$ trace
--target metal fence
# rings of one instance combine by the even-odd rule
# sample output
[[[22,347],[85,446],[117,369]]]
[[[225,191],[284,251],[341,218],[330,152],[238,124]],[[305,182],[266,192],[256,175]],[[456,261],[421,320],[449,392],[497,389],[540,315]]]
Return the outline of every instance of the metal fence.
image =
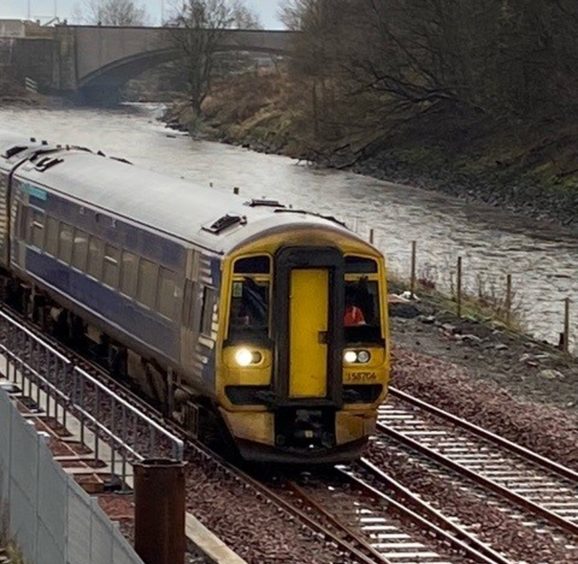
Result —
[[[92,498],[74,482],[54,460],[41,435],[19,414],[3,390],[0,394],[0,501],[9,509],[9,528],[28,563],[37,564],[143,564],[141,560],[117,528],[100,508],[96,499]]]
[[[100,509],[97,502],[82,490],[54,460],[41,435],[20,416],[4,391],[0,391],[0,504],[9,507],[11,531],[29,564],[136,564],[142,562],[120,532]],[[183,459],[183,441],[79,367],[75,366],[41,337],[4,312],[0,310],[0,370],[22,395],[32,400],[28,406],[68,428],[75,427],[80,440],[91,448],[93,457],[104,461],[113,475],[118,475],[124,488],[134,462],[144,459],[171,456],[178,461]]]
[[[132,463],[148,458],[170,457],[179,461],[183,461],[184,445],[183,441],[82,369],[77,367],[40,337],[6,313],[0,310],[0,329],[4,334],[0,344],[0,354],[6,361],[5,373],[8,380],[18,385],[26,396],[32,398],[46,413],[46,417],[52,417],[66,428],[69,419],[73,419],[78,428],[80,441],[91,447],[96,459],[105,456],[112,473],[118,475],[124,487]]]

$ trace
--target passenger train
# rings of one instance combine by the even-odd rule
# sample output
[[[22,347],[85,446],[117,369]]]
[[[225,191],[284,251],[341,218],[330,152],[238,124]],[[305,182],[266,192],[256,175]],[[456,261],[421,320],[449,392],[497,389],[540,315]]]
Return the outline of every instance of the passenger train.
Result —
[[[245,460],[290,463],[328,463],[348,461],[359,456],[375,426],[377,407],[385,398],[389,375],[389,351],[385,263],[381,252],[333,218],[287,207],[273,200],[250,200],[162,175],[81,147],[55,145],[0,131],[0,273],[4,295],[44,327],[94,352],[118,377],[127,379],[164,409],[165,414],[199,434],[205,410],[221,423]]]

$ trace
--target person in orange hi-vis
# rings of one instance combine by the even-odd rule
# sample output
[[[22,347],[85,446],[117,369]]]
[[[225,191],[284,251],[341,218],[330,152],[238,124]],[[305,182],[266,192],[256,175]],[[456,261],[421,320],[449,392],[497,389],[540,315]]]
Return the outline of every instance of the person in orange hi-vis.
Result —
[[[351,327],[363,325],[365,324],[365,320],[364,315],[361,309],[355,305],[350,301],[348,301],[345,306],[344,323],[344,327]]]

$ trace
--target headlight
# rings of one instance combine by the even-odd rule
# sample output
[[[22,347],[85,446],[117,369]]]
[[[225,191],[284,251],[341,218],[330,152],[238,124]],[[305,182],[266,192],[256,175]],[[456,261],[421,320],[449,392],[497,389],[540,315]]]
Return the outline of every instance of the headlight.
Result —
[[[358,351],[354,350],[345,350],[343,357],[344,362],[348,364],[365,364],[369,362],[371,358],[371,355],[369,351],[363,350]]]
[[[245,367],[251,364],[253,360],[253,354],[249,349],[243,348],[238,350],[235,354],[235,359],[238,365]]]
[[[356,351],[351,350],[347,350],[346,352],[345,350],[344,356],[343,358],[345,363],[351,364],[355,363],[357,360],[357,355]]]
[[[368,363],[371,357],[369,351],[364,350],[357,352],[357,362],[360,363],[364,363],[362,364]]]
[[[238,365],[242,367],[246,367],[252,364],[258,364],[262,359],[262,354],[257,351],[252,351],[247,348],[241,348],[235,352],[235,360]]]

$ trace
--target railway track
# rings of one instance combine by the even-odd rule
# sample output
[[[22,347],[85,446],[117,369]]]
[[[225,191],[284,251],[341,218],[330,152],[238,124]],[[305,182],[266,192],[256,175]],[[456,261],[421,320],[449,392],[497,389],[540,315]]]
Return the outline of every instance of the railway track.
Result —
[[[306,480],[302,485],[290,479],[284,486],[308,511],[317,514],[319,519],[327,521],[350,537],[367,546],[373,555],[375,562],[387,562],[391,564],[417,563],[434,564],[466,562],[495,563],[505,564],[509,561],[434,510],[410,492],[404,489],[370,463],[362,459],[360,463],[349,466],[339,466],[331,471]]]
[[[57,340],[44,334],[32,323],[4,306],[0,306],[0,330],[5,331],[8,320],[17,318],[18,324],[50,346],[50,348],[69,360],[70,365],[77,366],[108,387],[152,421],[186,440],[188,454],[185,459],[191,464],[211,464],[211,473],[218,473],[223,480],[234,483],[237,490],[245,492],[250,489],[251,495],[272,508],[273,512],[282,513],[284,521],[297,520],[325,543],[333,548],[333,552],[337,553],[339,562],[358,562],[365,564],[376,562],[376,554],[369,543],[359,536],[349,534],[348,530],[337,522],[320,522],[278,494],[189,435],[177,424],[164,418],[161,413],[136,394],[114,379],[100,366],[86,359]],[[42,370],[41,364],[48,374],[54,366],[44,351],[26,341],[21,354],[29,360],[35,355],[41,357],[35,364],[34,370]],[[109,413],[99,415],[114,432],[115,410]],[[50,378],[67,392],[70,385],[52,371]],[[95,409],[103,402],[103,397],[97,395],[85,401]],[[69,405],[70,412],[74,414],[74,407]],[[136,440],[137,434],[136,430],[131,436]],[[29,391],[33,388],[29,383],[26,387]],[[48,392],[47,387],[43,385],[43,391]],[[107,442],[106,436],[100,440]],[[39,394],[35,391],[34,395],[38,398]]]
[[[424,502],[366,460],[350,466],[336,468],[322,481],[300,483],[286,478],[284,492],[268,486],[210,450],[204,445],[187,436],[187,448],[194,458],[205,460],[238,484],[240,490],[248,489],[259,499],[290,521],[296,520],[339,553],[339,562],[374,562],[436,564],[463,562],[506,563],[511,561],[455,519],[445,517],[440,510]],[[572,471],[436,409],[393,389],[391,402],[381,407],[377,441],[387,438],[472,480],[482,489],[489,480],[494,484],[488,487],[495,495],[516,503],[522,511],[534,514],[537,519],[527,525],[535,527],[551,527],[570,535],[575,534],[576,520],[566,510],[578,502],[576,474]],[[154,421],[180,436],[185,436],[183,429],[163,416],[139,396],[114,379],[104,370],[54,339],[46,336],[34,325],[19,317],[20,322],[81,368],[97,378]],[[501,493],[509,487],[509,494]]]
[[[495,503],[525,525],[541,533],[552,535],[578,554],[578,473],[477,426],[395,389],[391,389],[389,402],[380,407],[378,419],[378,442],[386,437],[411,452],[444,468],[474,484],[480,492],[492,492]]]

